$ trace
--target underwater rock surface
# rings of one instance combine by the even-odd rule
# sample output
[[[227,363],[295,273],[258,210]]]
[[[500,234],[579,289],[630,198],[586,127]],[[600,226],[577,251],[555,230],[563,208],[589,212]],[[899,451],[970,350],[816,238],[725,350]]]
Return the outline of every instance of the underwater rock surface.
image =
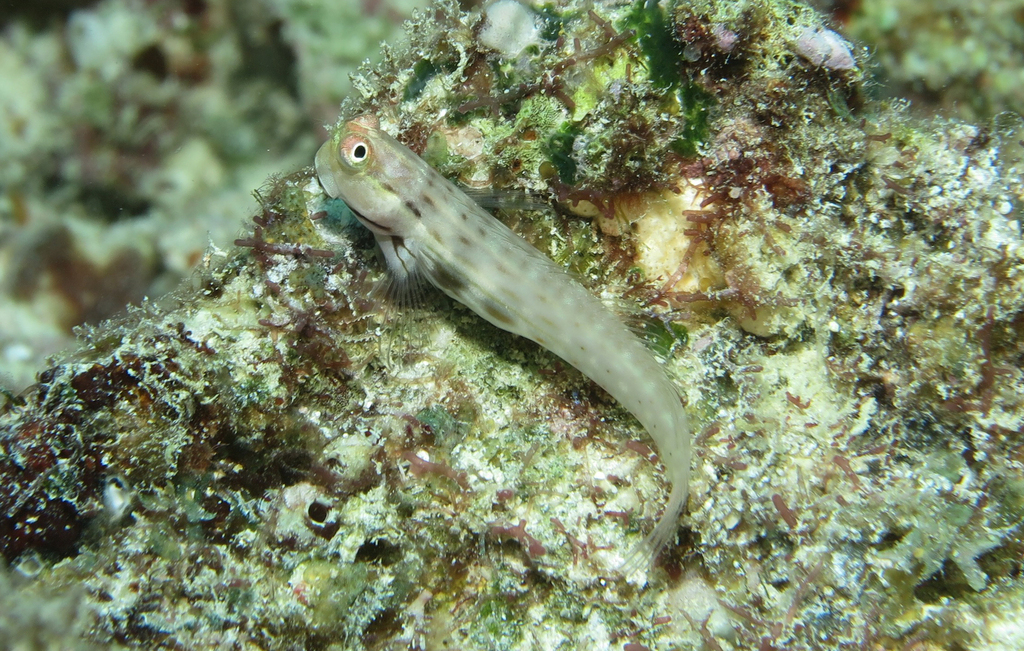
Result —
[[[984,127],[911,117],[905,103],[875,100],[864,78],[867,55],[799,3],[710,0],[667,7],[641,0],[632,3],[558,4],[501,21],[441,3],[416,20],[411,40],[356,76],[340,119],[369,112],[443,174],[465,186],[549,199],[551,209],[516,200],[498,216],[635,322],[674,379],[697,426],[689,506],[676,539],[647,573],[624,579],[618,565],[656,520],[667,492],[663,473],[640,425],[597,387],[541,348],[497,329],[431,290],[412,306],[382,298],[383,270],[370,237],[341,203],[327,199],[308,169],[268,182],[250,233],[231,248],[210,247],[189,283],[164,299],[82,333],[80,347],[44,373],[28,392],[9,399],[0,416],[0,550],[9,564],[0,630],[8,646],[42,633],[33,623],[45,621],[55,647],[298,649],[840,649],[1009,649],[1021,647],[1024,388],[1024,297],[1020,222],[1022,122],[1005,118]],[[36,620],[12,606],[38,603]]]

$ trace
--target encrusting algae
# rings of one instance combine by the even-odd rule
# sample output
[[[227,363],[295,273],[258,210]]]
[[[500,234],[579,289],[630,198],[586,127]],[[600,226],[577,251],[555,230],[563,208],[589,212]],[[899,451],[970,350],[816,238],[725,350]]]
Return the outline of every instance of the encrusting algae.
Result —
[[[876,101],[865,84],[866,56],[800,3],[742,1],[527,6],[500,0],[473,14],[442,2],[414,23],[410,42],[353,78],[355,93],[341,105],[341,131],[317,157],[317,166],[268,182],[252,232],[231,251],[210,249],[194,281],[169,299],[82,334],[82,348],[48,370],[0,416],[3,435],[0,547],[12,568],[15,599],[63,605],[69,635],[85,644],[131,647],[386,649],[1012,649],[1021,644],[1024,393],[1020,120],[1003,116],[987,127],[911,118],[903,103]],[[656,357],[625,394],[646,380],[680,393],[694,431],[688,507],[653,566],[624,577],[620,563],[665,514],[665,476],[678,470],[646,413],[614,386],[588,380],[606,369],[629,378],[615,358],[631,355],[617,328],[587,335],[608,309],[626,314]],[[569,333],[603,356],[593,367],[520,323],[540,318],[515,306],[539,285],[524,262],[541,264],[586,326]],[[337,180],[335,153],[368,159],[382,144],[415,167],[410,181],[363,203]],[[490,258],[457,261],[459,230],[411,236],[384,232],[419,211],[416,228],[445,227],[424,199],[464,207],[473,223],[503,235]],[[372,290],[386,274],[411,265],[458,301],[427,292],[421,305],[390,305]],[[485,216],[446,184],[545,199]],[[488,286],[478,272],[500,262],[520,267]],[[366,151],[340,149],[361,124]],[[446,188],[437,195],[415,191],[426,177]],[[76,585],[75,603],[53,597]]]

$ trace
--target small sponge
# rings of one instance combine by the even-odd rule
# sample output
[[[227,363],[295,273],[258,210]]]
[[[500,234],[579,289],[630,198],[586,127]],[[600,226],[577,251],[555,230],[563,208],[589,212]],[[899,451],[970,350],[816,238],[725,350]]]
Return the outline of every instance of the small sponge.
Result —
[[[484,9],[484,23],[479,35],[479,41],[487,47],[497,51],[507,58],[516,57],[524,48],[539,42],[541,31],[540,20],[534,11],[516,0],[495,0]]]

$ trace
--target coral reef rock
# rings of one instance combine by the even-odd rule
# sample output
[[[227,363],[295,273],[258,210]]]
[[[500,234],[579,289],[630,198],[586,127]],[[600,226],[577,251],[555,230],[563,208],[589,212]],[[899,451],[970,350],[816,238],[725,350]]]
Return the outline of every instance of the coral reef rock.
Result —
[[[407,40],[355,75],[340,119],[373,112],[387,129],[451,180],[498,199],[497,215],[629,319],[663,361],[695,422],[693,479],[677,536],[652,566],[625,577],[620,565],[657,519],[666,497],[665,475],[640,425],[605,393],[538,345],[505,333],[427,287],[412,301],[392,297],[371,237],[341,202],[327,198],[309,167],[265,184],[250,232],[231,247],[210,247],[187,284],[112,321],[80,331],[79,348],[57,360],[28,391],[7,397],[0,416],[0,549],[8,563],[0,636],[11,644],[42,644],[14,604],[31,602],[58,640],[52,648],[325,649],[1015,649],[1024,645],[1021,521],[1024,516],[1024,285],[1021,217],[1024,122],[1004,117],[981,126],[914,116],[903,102],[873,97],[866,50],[836,34],[812,8],[787,0],[719,0],[520,4],[501,1],[472,13],[444,1],[414,19]]]

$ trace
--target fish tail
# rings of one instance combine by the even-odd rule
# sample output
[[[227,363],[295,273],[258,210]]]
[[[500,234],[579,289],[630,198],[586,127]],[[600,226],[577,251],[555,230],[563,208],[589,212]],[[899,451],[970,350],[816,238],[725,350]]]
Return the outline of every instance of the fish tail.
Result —
[[[688,495],[688,482],[674,482],[665,511],[652,531],[627,556],[620,568],[624,575],[629,576],[643,569],[647,570],[651,569],[658,555],[667,544],[672,541],[677,533],[679,519],[684,509]]]

